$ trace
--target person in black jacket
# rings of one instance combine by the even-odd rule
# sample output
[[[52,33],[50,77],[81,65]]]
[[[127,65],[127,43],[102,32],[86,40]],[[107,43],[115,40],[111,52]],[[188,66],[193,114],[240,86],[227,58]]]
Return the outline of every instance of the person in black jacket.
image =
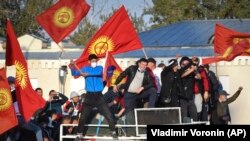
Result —
[[[210,101],[211,106],[213,107],[215,103],[215,101],[217,101],[218,96],[219,98],[219,85],[220,85],[218,80],[217,77],[214,72],[209,69],[210,68],[208,64],[203,66],[205,67],[204,68],[207,73],[209,80],[210,89],[209,92],[211,96]]]
[[[178,63],[176,59],[171,59],[169,62],[168,66],[164,68],[162,72],[161,73],[161,77],[162,85],[160,97],[162,104],[163,102],[164,107],[179,107],[179,99],[178,94],[180,93],[181,81],[180,75],[178,69]]]
[[[66,103],[66,101],[69,99],[64,95],[62,94],[55,91],[56,90],[51,90],[49,93],[49,100],[47,101],[45,106],[44,109],[45,112],[49,110],[53,110],[52,109],[56,110],[56,113],[60,116],[62,116],[62,108],[61,106]]]
[[[125,91],[124,99],[125,103],[125,113],[127,113],[130,111],[134,110],[135,107],[136,109],[136,101],[137,99],[146,98],[148,97],[149,99],[149,107],[155,107],[155,103],[157,98],[156,90],[153,85],[150,75],[150,72],[146,69],[147,65],[147,59],[143,58],[142,58],[136,63],[139,65],[133,65],[129,67],[120,74],[116,80],[115,84],[113,88],[113,90],[116,94],[118,91],[117,86],[121,81],[123,78],[127,77],[127,78],[124,89]]]
[[[182,115],[183,119],[183,123],[185,118],[186,120],[188,116],[190,118],[195,121],[197,121],[198,120],[197,111],[194,101],[194,84],[196,75],[195,73],[197,69],[197,67],[192,64],[192,60],[190,58],[186,57],[182,57],[182,58],[180,61],[180,67],[181,65],[180,73],[182,80],[182,84],[184,89],[180,96],[181,115]]]

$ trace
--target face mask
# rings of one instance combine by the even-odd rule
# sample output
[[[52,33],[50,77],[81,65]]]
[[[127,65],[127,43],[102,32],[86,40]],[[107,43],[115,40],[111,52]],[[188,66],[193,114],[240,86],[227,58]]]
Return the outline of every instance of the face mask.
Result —
[[[15,86],[10,86],[11,92],[15,90]]]
[[[95,68],[97,65],[97,63],[96,62],[92,62],[91,65],[91,67]]]

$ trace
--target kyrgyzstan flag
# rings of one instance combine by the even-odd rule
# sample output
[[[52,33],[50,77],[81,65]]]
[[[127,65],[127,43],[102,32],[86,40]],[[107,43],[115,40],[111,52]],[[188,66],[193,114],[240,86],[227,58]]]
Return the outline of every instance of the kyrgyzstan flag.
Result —
[[[87,45],[86,46],[83,52],[80,57],[76,60],[76,65],[81,68],[82,67],[86,65],[87,65],[87,61],[88,55],[92,54],[96,54],[99,58],[104,57],[106,53],[106,51],[109,51],[112,55],[126,52],[134,50],[141,49],[143,46],[128,15],[124,6],[123,6],[117,10],[106,22],[97,32],[91,39]]]
[[[115,85],[115,82],[117,78],[120,74],[121,72],[122,74],[122,70],[115,60],[111,54],[107,51],[106,57],[106,61],[103,72],[103,80],[107,82],[107,87],[110,87]],[[121,83],[121,84],[125,82],[125,79],[123,79]]]
[[[38,22],[56,43],[60,42],[63,39],[74,30],[82,19],[84,17],[85,17],[88,12],[90,8],[90,7],[86,2],[85,0],[60,0],[55,4],[42,13],[36,17],[37,22]]]
[[[37,109],[43,108],[45,104],[45,100],[39,95],[34,91],[31,85],[28,74],[27,64],[22,52],[19,44],[13,29],[10,21],[8,20],[7,19],[6,38],[6,66],[10,66],[15,65],[16,69],[16,83],[15,81],[16,89],[16,93],[19,109],[26,121],[28,121]]]
[[[223,26],[224,25],[218,24],[217,23],[215,28],[214,47],[214,51],[217,56],[209,58],[206,58],[202,59],[202,64],[208,64],[217,62],[222,61],[231,61],[236,57],[241,55],[248,56],[250,55],[250,34],[238,32]]]
[[[10,91],[10,87],[6,78],[6,70],[3,68],[1,68],[0,71],[0,119],[1,123],[0,130],[0,135],[6,131],[12,128],[18,124],[18,123],[15,111],[13,106],[11,93]]]

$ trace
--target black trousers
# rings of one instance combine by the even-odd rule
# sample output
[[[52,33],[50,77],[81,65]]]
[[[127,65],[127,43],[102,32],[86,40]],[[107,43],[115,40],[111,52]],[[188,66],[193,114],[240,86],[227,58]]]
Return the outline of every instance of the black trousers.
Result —
[[[194,100],[192,100],[180,99],[181,114],[182,118],[189,117],[192,119],[194,120],[192,121],[198,121],[197,112],[196,106],[195,105]]]
[[[105,101],[101,92],[97,92],[99,93],[87,93],[84,100],[83,105],[83,110],[82,110],[77,129],[77,133],[81,133],[85,134],[85,132],[84,131],[88,128],[84,125],[87,124],[88,118],[89,117],[91,113],[93,108],[96,107],[98,110],[105,118],[109,124],[109,127],[111,131],[115,131],[115,123],[113,117],[107,104]]]
[[[137,105],[136,100],[138,99],[149,98],[149,106],[150,108],[154,108],[155,106],[156,101],[158,97],[157,92],[156,94],[156,89],[152,87],[152,88],[142,91],[140,94],[131,93],[129,92],[125,93],[124,97],[125,107],[125,113],[127,113],[135,109]]]

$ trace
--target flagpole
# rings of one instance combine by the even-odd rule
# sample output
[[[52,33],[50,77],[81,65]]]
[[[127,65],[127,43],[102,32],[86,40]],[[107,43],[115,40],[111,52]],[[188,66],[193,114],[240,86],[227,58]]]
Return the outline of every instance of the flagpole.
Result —
[[[106,52],[105,59],[104,63],[105,62],[103,66],[103,68],[104,68],[107,62],[107,59],[109,51],[107,48]]]
[[[62,46],[57,43],[56,43],[63,53],[71,60],[73,59],[68,55],[68,54],[63,48]],[[83,73],[79,67],[78,67],[76,63],[74,66],[80,73]]]
[[[146,53],[145,48],[143,46],[142,50],[146,59],[148,59],[148,57]]]

